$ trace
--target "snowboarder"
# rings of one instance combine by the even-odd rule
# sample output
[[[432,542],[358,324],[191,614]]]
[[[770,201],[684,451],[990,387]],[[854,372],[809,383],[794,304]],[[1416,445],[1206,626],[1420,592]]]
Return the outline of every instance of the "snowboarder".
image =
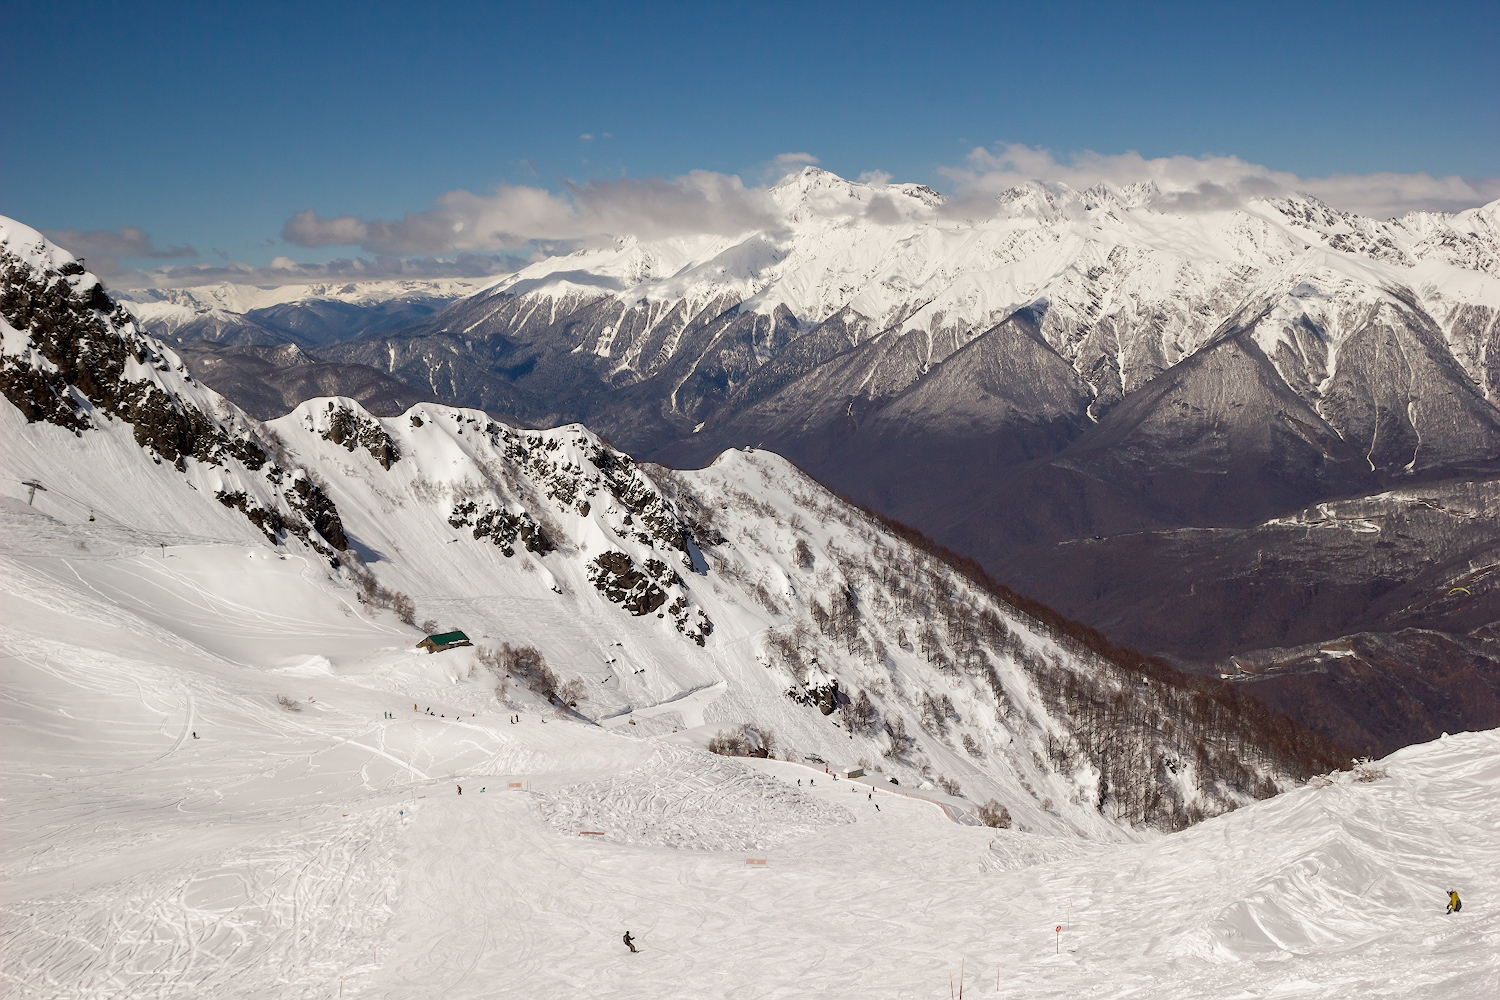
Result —
[[[460,797],[462,793],[462,790],[461,785],[457,785],[457,793]]]
[[[192,738],[197,739],[199,739],[198,735],[195,730],[192,733]]]
[[[623,936],[623,942],[632,953],[638,953],[633,941],[632,936],[628,930]]]
[[[1462,904],[1459,896],[1456,891],[1449,890],[1449,901],[1447,909],[1448,914],[1460,912]]]

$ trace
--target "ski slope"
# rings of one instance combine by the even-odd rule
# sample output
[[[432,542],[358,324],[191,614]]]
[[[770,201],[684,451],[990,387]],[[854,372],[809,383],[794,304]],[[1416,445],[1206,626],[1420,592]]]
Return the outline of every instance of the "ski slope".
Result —
[[[1026,833],[956,824],[931,802],[792,762],[714,757],[663,714],[608,729],[576,719],[498,703],[489,685],[469,678],[470,650],[428,655],[412,648],[413,630],[357,601],[312,553],[241,538],[145,529],[27,503],[11,485],[0,506],[0,680],[5,735],[0,762],[0,983],[5,997],[673,997],[939,997],[963,970],[965,992],[1030,997],[1494,997],[1500,989],[1500,733],[1462,734],[1394,754],[1374,781],[1343,773],[1168,835],[1108,836],[1106,830]],[[564,631],[604,649],[627,627],[517,596],[470,609],[476,634]],[[694,697],[683,715],[723,710],[711,692]],[[1466,899],[1461,916],[1442,914],[1448,888]],[[620,940],[629,929],[642,952],[631,956]],[[639,643],[657,623],[629,623]]]

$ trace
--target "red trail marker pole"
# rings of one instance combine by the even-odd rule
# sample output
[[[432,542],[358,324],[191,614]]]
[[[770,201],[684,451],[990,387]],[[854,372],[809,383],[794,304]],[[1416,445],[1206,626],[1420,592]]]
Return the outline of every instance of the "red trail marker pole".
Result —
[[[1057,936],[1055,946],[1055,954],[1060,954],[1060,932],[1062,928],[1061,925],[1057,925],[1055,929]]]

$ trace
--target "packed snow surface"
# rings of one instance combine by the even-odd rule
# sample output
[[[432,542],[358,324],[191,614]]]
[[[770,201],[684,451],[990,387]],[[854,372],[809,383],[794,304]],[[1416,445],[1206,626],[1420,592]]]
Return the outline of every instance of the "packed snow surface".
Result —
[[[150,530],[27,501],[18,483],[0,501],[0,673],[4,712],[0,982],[7,997],[77,997],[932,997],[959,983],[971,994],[1037,997],[1495,997],[1500,991],[1500,732],[1454,735],[1165,836],[1125,838],[1058,829],[1044,834],[961,825],[906,785],[841,779],[807,763],[716,757],[670,726],[599,725],[484,701],[467,678],[469,650],[429,655],[413,648],[413,630],[357,601],[309,552],[271,546],[207,520],[192,534],[166,518]],[[615,619],[579,620],[567,604],[515,599],[472,612],[476,634],[567,632],[602,648],[622,631]],[[701,687],[682,718],[715,710],[716,691]],[[1462,914],[1444,915],[1447,889],[1464,897]]]

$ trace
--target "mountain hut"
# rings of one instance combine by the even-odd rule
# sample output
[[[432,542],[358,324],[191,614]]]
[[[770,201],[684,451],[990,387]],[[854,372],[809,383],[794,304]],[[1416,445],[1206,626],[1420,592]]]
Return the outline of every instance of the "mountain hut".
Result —
[[[473,645],[466,634],[461,631],[451,631],[428,636],[415,645],[426,649],[430,653],[434,653],[457,647]]]

